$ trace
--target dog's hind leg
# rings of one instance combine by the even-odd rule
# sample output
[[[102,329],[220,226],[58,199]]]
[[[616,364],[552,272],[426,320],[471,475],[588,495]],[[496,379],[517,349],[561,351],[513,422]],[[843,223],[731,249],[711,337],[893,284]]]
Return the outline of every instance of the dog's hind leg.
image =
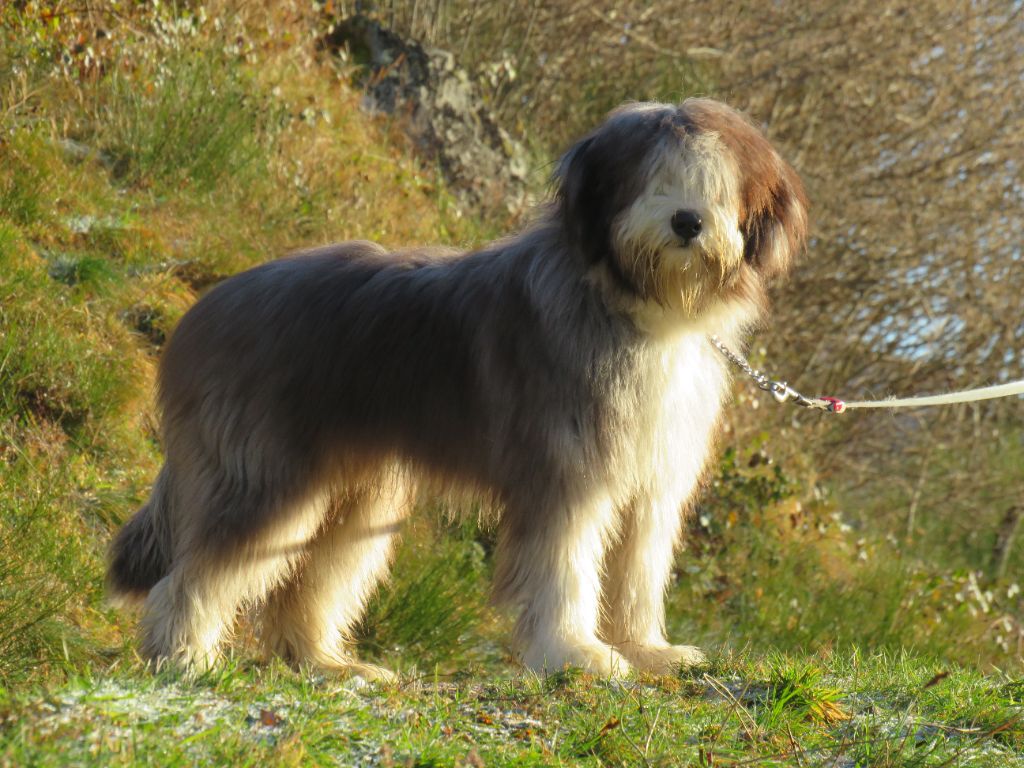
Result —
[[[361,617],[367,601],[387,571],[395,539],[402,521],[409,513],[413,496],[407,481],[397,470],[375,483],[363,483],[357,488],[346,489],[333,502],[329,522],[309,545],[301,570],[272,594],[265,607],[262,622],[263,645],[267,653],[280,655],[293,664],[307,662],[319,667],[358,674],[367,679],[393,679],[392,673],[376,666],[360,663],[346,647],[351,630]]]
[[[646,497],[637,498],[623,510],[619,538],[608,552],[604,582],[602,638],[613,646],[637,668],[655,673],[667,673],[704,661],[704,654],[694,646],[670,645],[665,636],[665,594],[671,573],[675,546],[679,538],[682,519],[681,501],[676,493],[666,498]]]
[[[510,504],[503,514],[498,545],[495,587],[497,600],[520,605],[523,609],[516,628],[516,637],[525,665],[537,671],[556,671],[567,665],[576,666],[600,675],[617,676],[628,673],[630,665],[618,652],[598,638],[601,562],[615,522],[611,500],[601,499],[587,504],[552,507]]]
[[[243,534],[235,531],[233,539],[198,528],[179,534],[170,570],[151,590],[145,604],[142,651],[144,656],[158,664],[166,662],[190,671],[203,671],[215,664],[221,642],[230,631],[242,605],[258,603],[275,587],[288,577],[307,544],[323,521],[325,505],[323,497],[313,496],[286,506],[254,530]]]

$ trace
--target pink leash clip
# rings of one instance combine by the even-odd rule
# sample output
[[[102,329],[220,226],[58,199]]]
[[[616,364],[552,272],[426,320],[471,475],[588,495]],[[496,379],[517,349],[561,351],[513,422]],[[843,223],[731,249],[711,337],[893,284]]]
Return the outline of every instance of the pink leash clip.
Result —
[[[837,414],[845,412],[846,407],[844,401],[835,397],[824,396],[819,398],[819,399],[829,403],[829,411]]]

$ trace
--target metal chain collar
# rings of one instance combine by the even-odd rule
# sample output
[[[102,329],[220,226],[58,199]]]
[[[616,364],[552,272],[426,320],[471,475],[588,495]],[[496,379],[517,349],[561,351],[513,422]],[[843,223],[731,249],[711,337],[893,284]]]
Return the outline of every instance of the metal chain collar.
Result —
[[[810,398],[803,395],[783,381],[773,380],[759,370],[753,368],[748,361],[728,348],[717,335],[710,335],[708,341],[735,366],[742,371],[762,390],[771,393],[778,403],[783,403],[789,401],[799,406],[821,410],[832,413],[842,413],[845,409],[844,401],[832,397]]]

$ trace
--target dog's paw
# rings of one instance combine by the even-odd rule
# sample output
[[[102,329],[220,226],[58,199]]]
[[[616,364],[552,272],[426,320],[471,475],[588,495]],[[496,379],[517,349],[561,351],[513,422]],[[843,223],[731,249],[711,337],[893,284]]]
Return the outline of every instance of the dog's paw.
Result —
[[[607,678],[618,678],[627,676],[631,669],[630,663],[615,649],[599,642],[577,642],[573,643],[550,643],[532,648],[523,655],[523,661],[525,665],[537,672],[554,672],[569,667],[579,668],[591,674]]]
[[[359,662],[355,662],[348,665],[345,671],[349,674],[360,677],[368,682],[375,682],[387,685],[391,685],[398,682],[398,675],[394,672],[386,668],[376,665]]]
[[[396,684],[399,678],[395,672],[383,667],[358,661],[343,661],[335,663],[317,665],[322,667],[325,671],[346,677],[358,678],[368,683],[378,683],[386,685]]]
[[[223,657],[215,650],[198,650],[190,646],[182,646],[174,653],[167,653],[152,649],[144,644],[143,649],[143,656],[149,669],[155,673],[170,672],[180,674],[185,678],[193,680],[213,671],[222,663]]]
[[[698,647],[683,645],[656,645],[633,643],[624,643],[615,647],[635,667],[640,670],[657,674],[672,674],[684,669],[702,664],[707,661],[705,654]]]
[[[613,648],[603,644],[596,643],[579,646],[574,649],[576,660],[569,660],[565,662],[572,666],[578,666],[591,673],[603,677],[624,677],[631,671],[631,665],[620,653]]]

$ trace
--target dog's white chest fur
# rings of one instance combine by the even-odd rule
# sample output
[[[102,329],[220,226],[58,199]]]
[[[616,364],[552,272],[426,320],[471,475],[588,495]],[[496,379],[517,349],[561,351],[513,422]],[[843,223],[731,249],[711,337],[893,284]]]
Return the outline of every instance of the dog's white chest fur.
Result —
[[[664,345],[654,362],[657,367],[651,373],[658,378],[648,390],[651,397],[636,413],[636,465],[652,475],[646,479],[664,487],[674,487],[685,495],[690,491],[679,488],[679,484],[691,486],[703,468],[718,421],[722,403],[727,393],[728,381],[727,372],[716,357],[703,332],[694,331],[680,334]]]

